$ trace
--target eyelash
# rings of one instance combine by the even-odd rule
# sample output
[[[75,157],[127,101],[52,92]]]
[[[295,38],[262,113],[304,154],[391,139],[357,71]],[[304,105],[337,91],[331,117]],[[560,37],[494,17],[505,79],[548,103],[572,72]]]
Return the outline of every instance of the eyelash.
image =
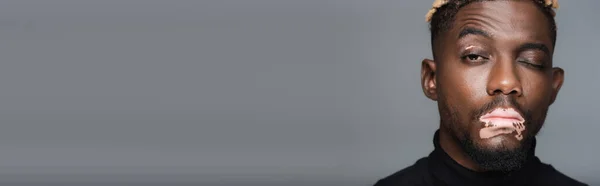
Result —
[[[535,64],[530,62],[531,61],[525,60],[519,60],[516,62],[519,62],[527,66],[534,67],[532,68],[540,69],[540,70],[545,68],[545,65],[542,64],[542,65]]]

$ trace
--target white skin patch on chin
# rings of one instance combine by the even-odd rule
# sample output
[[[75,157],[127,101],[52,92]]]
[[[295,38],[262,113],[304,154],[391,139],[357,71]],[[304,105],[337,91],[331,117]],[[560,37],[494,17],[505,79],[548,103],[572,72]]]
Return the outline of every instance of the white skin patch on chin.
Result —
[[[503,134],[509,134],[515,132],[516,132],[515,138],[520,141],[523,139],[523,130],[524,132],[526,128],[524,124],[525,123],[516,122],[512,123],[512,125],[507,126],[503,124],[495,124],[491,122],[487,122],[489,123],[485,123],[484,127],[480,130],[480,137],[483,139],[491,138],[492,137]]]
[[[517,133],[518,134],[514,136],[519,140],[522,140],[523,138],[522,132],[525,130],[525,125],[524,127],[523,123],[514,123],[515,129]]]

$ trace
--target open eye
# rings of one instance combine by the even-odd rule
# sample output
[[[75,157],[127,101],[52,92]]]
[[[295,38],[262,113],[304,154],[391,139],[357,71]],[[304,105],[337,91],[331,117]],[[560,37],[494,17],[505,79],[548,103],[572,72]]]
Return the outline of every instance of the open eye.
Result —
[[[472,55],[468,55],[466,56],[469,60],[473,60],[474,61],[483,59],[483,57],[478,55],[470,54]]]
[[[481,63],[485,62],[488,58],[484,57],[480,55],[474,54],[469,54],[462,57],[462,58],[465,62],[470,63]]]

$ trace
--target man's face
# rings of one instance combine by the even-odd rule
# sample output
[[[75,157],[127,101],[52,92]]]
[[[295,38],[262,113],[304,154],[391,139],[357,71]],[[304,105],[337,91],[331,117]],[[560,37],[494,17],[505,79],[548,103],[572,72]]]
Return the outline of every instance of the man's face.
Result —
[[[464,151],[481,164],[487,161],[499,162],[504,154],[508,159],[523,155],[531,145],[531,141],[543,125],[548,108],[554,100],[563,81],[563,69],[552,67],[552,58],[554,47],[549,23],[545,14],[531,1],[483,1],[469,4],[459,10],[450,30],[439,35],[434,44],[435,62],[424,60],[423,65],[423,87],[427,96],[437,101],[442,123],[442,130],[445,130],[462,145]],[[489,169],[496,169],[493,165]]]

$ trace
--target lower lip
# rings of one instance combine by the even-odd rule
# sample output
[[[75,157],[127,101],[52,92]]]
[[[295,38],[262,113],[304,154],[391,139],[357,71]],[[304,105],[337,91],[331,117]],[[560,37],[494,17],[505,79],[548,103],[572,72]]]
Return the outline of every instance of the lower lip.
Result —
[[[480,130],[480,136],[482,139],[486,139],[494,137],[505,134],[510,134],[514,132],[515,130],[514,128],[510,127],[487,127]]]
[[[517,119],[513,118],[499,117],[491,117],[484,120],[487,122],[482,129],[480,129],[480,136],[482,139],[486,139],[506,134],[510,134],[516,131],[518,135],[514,136],[519,140],[523,139],[521,134],[522,130],[520,130],[514,126],[514,124],[519,123],[521,123],[521,121]]]

